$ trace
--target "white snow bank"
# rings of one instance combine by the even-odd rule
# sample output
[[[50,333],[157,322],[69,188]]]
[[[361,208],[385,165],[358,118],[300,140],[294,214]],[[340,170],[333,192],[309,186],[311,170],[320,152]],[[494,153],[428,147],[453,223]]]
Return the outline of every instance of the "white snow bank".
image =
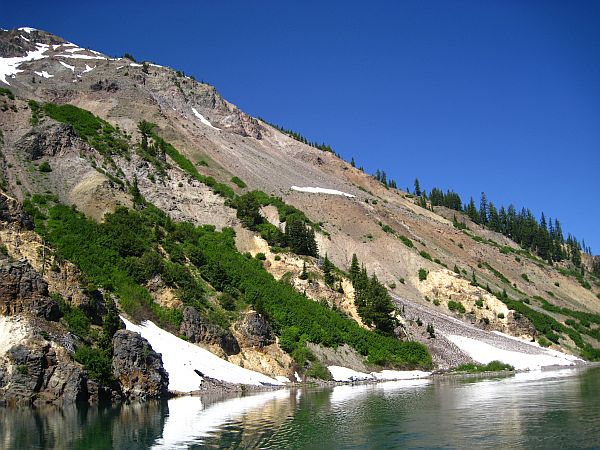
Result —
[[[263,407],[268,403],[275,401],[288,401],[291,394],[286,390],[279,390],[258,394],[235,398],[213,404],[205,407],[200,397],[180,397],[168,401],[168,415],[160,438],[156,439],[152,449],[184,449],[200,445],[204,439],[224,424],[229,423],[242,416]]]
[[[78,52],[85,51],[85,49],[78,47],[74,47],[64,50],[68,53],[73,53]]]
[[[12,316],[0,316],[0,356],[2,356],[11,348],[15,345],[20,344],[26,337],[29,333],[28,327],[20,318]]]
[[[26,31],[24,32],[30,33],[34,31],[38,31],[37,29],[29,27],[22,27],[17,29],[20,31]]]
[[[27,55],[20,57],[16,57],[0,58],[0,80],[9,86],[11,84],[7,81],[7,77],[13,77],[18,73],[23,72],[23,70],[19,70],[18,68],[22,63],[41,59],[48,57],[44,53],[48,50],[49,46],[46,44],[39,44],[38,42],[36,50],[28,52]]]
[[[282,376],[275,376],[274,378],[278,381],[282,382],[283,383],[290,383],[290,379],[288,377]]]
[[[194,108],[192,106],[192,111],[195,116],[204,124],[216,130],[220,130],[221,129],[214,126],[201,114]]]
[[[55,76],[50,74],[46,71],[42,71],[40,72],[34,71],[35,74],[41,77],[46,78],[50,78]]]
[[[30,42],[31,41],[27,38],[23,36],[20,36],[21,38],[22,39],[26,41],[26,42]]]
[[[91,67],[90,67],[87,63],[85,69],[85,70],[82,71],[80,75],[91,71],[97,66]]]
[[[108,59],[102,56],[98,56],[81,54],[59,54],[53,56],[58,57],[74,59],[79,59],[98,60],[104,60]]]
[[[339,366],[327,366],[335,381],[344,382],[362,381],[369,380],[375,381],[408,380],[428,377],[432,373],[417,370],[409,371],[385,370],[378,372],[374,372],[366,373],[355,371],[351,369]]]
[[[134,63],[132,63],[128,64],[132,67],[140,67],[144,66],[142,64]]]
[[[291,189],[296,191],[312,193],[319,193],[335,195],[340,195],[345,196],[350,198],[354,198],[355,196],[338,190],[316,187],[305,187],[291,186]]]
[[[74,73],[75,67],[76,66],[70,65],[62,61],[59,61],[60,64],[68,69],[70,69]]]
[[[169,375],[169,390],[186,393],[198,390],[203,378],[194,371],[197,370],[209,377],[226,382],[253,385],[282,385],[282,382],[253,371],[240,367],[222,359],[208,351],[183,340],[160,328],[150,321],[145,321],[140,325],[136,325],[121,317],[125,324],[127,329],[138,333],[147,340],[155,351],[162,354],[163,364]]]
[[[569,366],[574,365],[579,358],[573,356],[550,350],[538,348],[542,353],[533,354],[501,349],[489,344],[468,337],[453,335],[445,336],[478,363],[486,364],[492,361],[497,360],[513,366],[518,370],[537,370],[547,366]]]

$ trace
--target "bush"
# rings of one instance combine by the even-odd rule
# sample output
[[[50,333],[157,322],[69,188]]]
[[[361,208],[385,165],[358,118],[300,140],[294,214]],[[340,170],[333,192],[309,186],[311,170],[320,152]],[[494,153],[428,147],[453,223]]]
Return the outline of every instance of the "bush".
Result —
[[[412,248],[414,247],[414,245],[412,241],[407,237],[403,235],[399,235],[398,237],[407,247]]]
[[[448,303],[448,309],[451,311],[456,311],[462,314],[463,314],[467,311],[466,310],[464,306],[461,302],[457,302],[453,300],[449,300]]]
[[[261,260],[262,261],[266,260],[266,255],[264,253],[260,252],[258,253],[257,253],[255,257],[256,257],[257,260]]]
[[[476,373],[487,372],[510,371],[514,371],[514,367],[510,365],[497,360],[494,360],[489,363],[484,365],[471,363],[459,365],[452,371],[461,372]]]
[[[432,261],[432,257],[425,251],[420,251],[419,254],[421,256],[424,258],[429,260]]]
[[[238,177],[237,176],[233,176],[231,179],[231,183],[232,182],[237,186],[242,189],[247,187],[246,183]]]
[[[501,312],[497,314],[498,319],[504,319],[505,317],[504,313]]]
[[[52,172],[52,169],[49,163],[50,162],[45,161],[41,163],[38,169],[39,171],[43,173],[47,173]]]
[[[420,268],[418,273],[419,279],[420,281],[424,281],[426,280],[428,275],[428,271],[426,269]]]
[[[76,349],[75,356],[75,360],[83,365],[91,378],[103,384],[110,384],[112,380],[112,361],[110,355],[105,351],[100,349],[82,345]]]
[[[326,367],[321,363],[316,361],[311,364],[310,368],[306,372],[306,376],[324,380],[331,380],[332,376],[327,367]]]
[[[530,281],[527,274],[523,273],[524,274],[521,274],[522,279],[527,282],[531,282]]]

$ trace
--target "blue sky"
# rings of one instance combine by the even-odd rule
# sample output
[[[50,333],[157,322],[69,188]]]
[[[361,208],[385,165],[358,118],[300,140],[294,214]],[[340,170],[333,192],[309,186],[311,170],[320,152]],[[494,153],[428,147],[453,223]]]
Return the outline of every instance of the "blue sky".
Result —
[[[3,8],[0,27],[30,26],[50,31],[76,43],[116,56],[128,52],[139,58],[171,66],[215,85],[223,96],[251,114],[299,131],[308,138],[328,143],[348,160],[352,157],[369,172],[381,167],[403,187],[411,186],[416,175],[427,190],[434,186],[456,189],[466,202],[471,195],[478,199],[482,190],[496,204],[514,203],[562,220],[563,226],[600,253],[600,147],[600,2],[505,1],[305,2],[262,1],[96,2],[45,2],[8,2]]]

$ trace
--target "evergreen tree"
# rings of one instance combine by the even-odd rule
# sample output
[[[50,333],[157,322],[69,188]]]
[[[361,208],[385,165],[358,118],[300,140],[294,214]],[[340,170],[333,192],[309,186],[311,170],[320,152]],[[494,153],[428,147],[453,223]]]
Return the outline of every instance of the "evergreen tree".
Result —
[[[306,268],[306,262],[303,262],[303,268],[301,273],[299,277],[299,279],[303,280],[307,280],[308,278],[308,274]]]
[[[421,196],[422,193],[421,190],[418,178],[415,178],[414,187],[414,195],[419,196]]]
[[[328,258],[328,256],[326,253],[325,258],[323,265],[324,279],[326,284],[330,286],[333,286],[335,279],[332,273],[333,268],[333,264],[331,262]]]
[[[138,130],[142,136],[141,145],[142,150],[148,150],[148,139],[151,135],[154,128],[155,128],[155,124],[143,120],[138,123]]]
[[[352,157],[351,160],[351,165],[352,167],[356,167],[354,157]]]
[[[480,223],[485,226],[488,222],[489,218],[488,203],[487,198],[484,192],[482,192],[481,195],[479,214],[480,218]]]
[[[351,264],[349,270],[349,277],[352,283],[354,283],[358,278],[360,274],[360,269],[361,271],[359,264],[356,254],[353,254]]]

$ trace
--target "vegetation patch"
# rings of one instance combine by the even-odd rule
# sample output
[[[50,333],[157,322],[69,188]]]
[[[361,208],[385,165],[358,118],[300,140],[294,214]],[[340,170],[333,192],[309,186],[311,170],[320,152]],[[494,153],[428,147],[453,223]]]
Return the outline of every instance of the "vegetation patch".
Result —
[[[510,365],[497,360],[495,360],[485,365],[481,364],[472,363],[464,364],[460,365],[452,370],[454,372],[477,373],[488,372],[514,371],[514,367]]]

